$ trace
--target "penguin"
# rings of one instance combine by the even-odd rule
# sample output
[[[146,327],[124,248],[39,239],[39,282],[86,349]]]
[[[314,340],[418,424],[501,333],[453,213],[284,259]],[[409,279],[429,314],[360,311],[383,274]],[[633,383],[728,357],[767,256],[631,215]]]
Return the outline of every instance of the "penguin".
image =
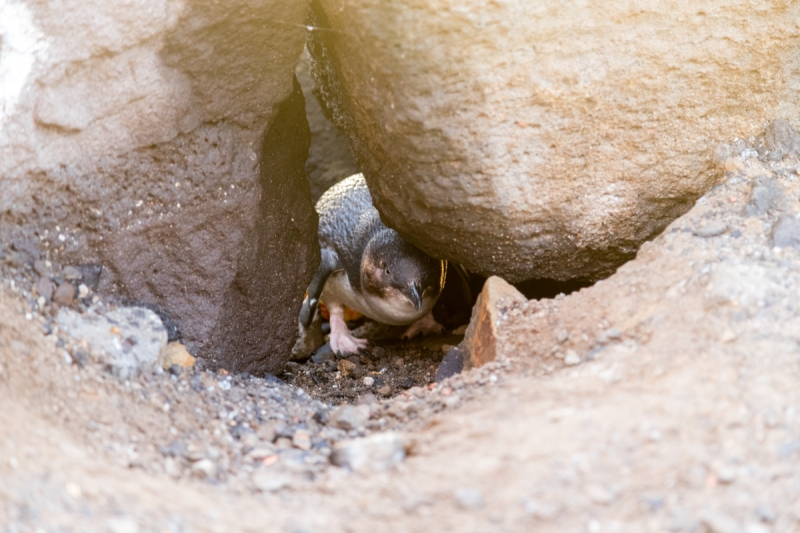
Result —
[[[383,224],[375,207],[363,175],[357,174],[344,179],[326,191],[315,206],[319,216],[318,237],[321,250],[321,262],[310,283],[300,313],[300,323],[307,328],[313,319],[319,300],[323,300],[330,314],[330,343],[332,351],[341,355],[353,354],[367,347],[367,340],[354,337],[344,321],[344,305],[376,321],[391,325],[410,325],[402,337],[410,338],[419,333],[441,332],[443,328],[433,317],[432,310],[444,286],[447,267],[446,261],[434,259],[401,238],[397,232]]]

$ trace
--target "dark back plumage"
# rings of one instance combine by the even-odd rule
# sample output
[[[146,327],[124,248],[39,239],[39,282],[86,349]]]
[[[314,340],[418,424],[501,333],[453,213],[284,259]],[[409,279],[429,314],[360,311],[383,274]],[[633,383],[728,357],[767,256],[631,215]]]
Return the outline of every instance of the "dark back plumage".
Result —
[[[321,247],[335,250],[347,274],[351,285],[360,290],[360,268],[363,251],[372,237],[388,228],[381,222],[379,213],[374,206],[365,180],[361,174],[349,177],[333,186],[325,192],[316,204],[316,209],[319,215],[319,225],[318,236]]]

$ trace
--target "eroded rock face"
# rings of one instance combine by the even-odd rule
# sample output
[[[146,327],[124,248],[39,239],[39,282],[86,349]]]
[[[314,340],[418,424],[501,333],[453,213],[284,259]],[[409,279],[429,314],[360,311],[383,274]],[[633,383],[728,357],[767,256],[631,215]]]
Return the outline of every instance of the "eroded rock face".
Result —
[[[700,199],[690,211],[670,225],[660,236],[643,246],[636,258],[619,269],[614,275],[586,289],[555,299],[531,300],[519,306],[500,309],[496,335],[497,357],[527,355],[540,372],[550,372],[563,365],[576,366],[591,361],[591,372],[609,382],[639,372],[635,364],[657,369],[655,359],[693,365],[709,355],[723,355],[738,372],[751,372],[754,365],[783,369],[780,357],[791,359],[800,355],[798,321],[800,317],[800,260],[795,247],[800,235],[800,152],[775,146],[784,156],[772,157],[772,151],[758,157],[734,157],[725,161],[725,181]],[[770,208],[762,209],[764,190],[769,185],[773,201]]]
[[[780,116],[796,121],[799,99],[792,66],[800,59],[797,24],[800,5],[774,0],[669,4],[643,1],[593,2],[576,7],[567,2],[513,0],[498,2],[438,0],[373,1],[315,0],[316,25],[334,30],[311,32],[315,39],[310,48],[318,62],[314,72],[330,110],[349,135],[354,154],[385,222],[432,256],[448,258],[482,274],[497,274],[512,282],[534,278],[597,278],[608,274],[634,254],[637,247],[685,211],[722,176],[712,166],[717,143],[738,136],[744,138],[761,131],[767,121]]]
[[[28,0],[3,3],[0,7],[0,229],[1,239],[34,243],[49,259],[65,264],[95,263],[105,266],[99,290],[162,308],[179,325],[186,346],[223,364],[259,372],[276,369],[288,356],[294,339],[297,309],[317,256],[316,221],[303,168],[309,137],[300,89],[293,85],[293,72],[303,48],[306,5],[288,0],[237,1],[220,3],[153,0],[123,5],[98,1],[61,3],[57,10],[46,2]],[[258,292],[259,318],[247,309],[253,302],[240,295]],[[216,332],[230,323],[239,326],[236,340]],[[263,331],[254,338],[249,327]],[[274,131],[278,121],[285,132]]]

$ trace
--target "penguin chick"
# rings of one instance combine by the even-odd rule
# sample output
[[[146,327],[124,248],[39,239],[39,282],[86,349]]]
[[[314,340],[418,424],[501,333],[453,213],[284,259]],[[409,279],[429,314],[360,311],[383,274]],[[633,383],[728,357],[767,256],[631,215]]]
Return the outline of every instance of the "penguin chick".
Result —
[[[305,328],[311,323],[319,300],[323,300],[330,313],[330,344],[333,351],[342,355],[356,353],[367,346],[367,340],[354,337],[343,319],[345,305],[376,321],[392,325],[410,325],[403,337],[412,337],[418,333],[439,332],[444,328],[433,319],[432,310],[444,286],[447,262],[434,259],[401,238],[398,233],[383,224],[375,207],[363,176],[356,174],[338,183],[325,192],[316,204],[319,220],[318,236],[321,249],[321,263],[310,284],[300,314],[300,322]]]

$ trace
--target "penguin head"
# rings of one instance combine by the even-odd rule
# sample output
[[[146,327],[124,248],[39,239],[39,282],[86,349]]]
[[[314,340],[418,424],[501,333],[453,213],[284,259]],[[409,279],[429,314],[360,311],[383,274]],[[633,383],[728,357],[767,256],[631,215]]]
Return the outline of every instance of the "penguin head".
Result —
[[[434,259],[412,245],[406,242],[393,230],[388,229],[374,236],[369,242],[362,257],[361,268],[361,277],[362,287],[368,292],[383,299],[403,299],[418,312],[430,309],[438,298],[444,284],[445,270],[445,262]]]

